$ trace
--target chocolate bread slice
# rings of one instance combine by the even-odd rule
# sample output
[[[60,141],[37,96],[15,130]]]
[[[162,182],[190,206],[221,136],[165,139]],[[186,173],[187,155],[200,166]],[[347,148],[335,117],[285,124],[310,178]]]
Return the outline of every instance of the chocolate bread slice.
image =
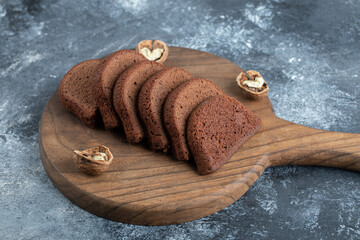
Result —
[[[121,74],[126,68],[139,61],[146,60],[146,58],[142,55],[133,50],[120,50],[111,54],[103,59],[96,74],[96,82],[93,86],[92,94],[100,110],[104,125],[106,129],[116,128],[120,126],[120,121],[113,106],[113,91],[115,83]]]
[[[145,136],[144,131],[140,122],[140,117],[138,111],[138,96],[143,85],[152,75],[161,70],[165,68],[163,65],[152,61],[140,61],[125,70],[120,76],[116,83],[114,88],[113,99],[114,106],[117,113],[121,120],[123,127],[125,131],[126,137],[129,143],[137,143],[141,141]]]
[[[91,93],[94,82],[94,73],[97,69],[101,61],[102,60],[96,59],[92,59],[80,63],[71,68],[66,74],[61,81],[59,87],[58,93],[62,104],[64,108],[68,111],[72,113],[80,119],[83,123],[92,128],[96,128],[101,122],[101,118],[99,110],[95,101]]]
[[[138,106],[141,118],[146,128],[146,133],[152,150],[161,150],[165,152],[169,149],[170,145],[165,131],[165,127],[163,123],[163,107],[166,99],[170,92],[182,83],[193,78],[192,74],[180,68],[172,67],[161,71],[152,76],[142,87],[139,95]]]
[[[231,157],[239,148],[246,141],[260,128],[261,120],[242,104],[233,98],[225,96],[216,96],[207,99],[196,108],[191,114],[187,126],[187,136],[188,144],[197,166],[197,170],[199,174],[203,175],[211,173],[215,171],[228,161]]]
[[[223,94],[223,93],[218,86],[209,80],[205,79],[192,79],[183,83],[173,91],[171,92],[166,100],[164,107],[164,122],[171,141],[172,150],[175,156],[178,160],[189,160],[190,152],[186,142],[186,127],[187,121],[192,111],[202,102],[209,97]]]

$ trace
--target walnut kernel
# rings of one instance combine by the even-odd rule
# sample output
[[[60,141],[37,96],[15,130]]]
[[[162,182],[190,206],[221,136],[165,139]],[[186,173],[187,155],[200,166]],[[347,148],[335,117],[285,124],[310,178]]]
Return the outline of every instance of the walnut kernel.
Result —
[[[263,77],[261,76],[259,72],[252,70],[250,70],[246,72],[242,72],[237,76],[236,80],[238,85],[242,92],[247,98],[255,100],[259,100],[267,95],[269,88]]]
[[[113,156],[108,148],[104,146],[100,145],[100,146],[84,150],[84,151],[75,150],[73,158],[76,165],[80,170],[87,174],[95,176],[101,174],[107,170],[112,162],[113,158]]]
[[[148,59],[152,61],[155,61],[159,63],[164,63],[166,60],[168,56],[169,50],[168,46],[162,41],[160,40],[143,40],[138,43],[135,49],[138,52],[142,54]]]

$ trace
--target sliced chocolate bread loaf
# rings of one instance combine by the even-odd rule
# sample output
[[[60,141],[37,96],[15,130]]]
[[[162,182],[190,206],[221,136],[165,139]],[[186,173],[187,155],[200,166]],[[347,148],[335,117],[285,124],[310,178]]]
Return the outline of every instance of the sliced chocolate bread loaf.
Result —
[[[225,96],[216,96],[207,99],[202,103],[191,113],[187,126],[187,136],[188,144],[197,166],[197,170],[199,174],[203,175],[211,173],[215,171],[228,161],[231,157],[239,148],[246,141],[260,128],[261,120],[242,104],[233,98]]]
[[[126,68],[139,61],[146,60],[146,58],[142,55],[133,50],[120,50],[111,54],[102,60],[101,64],[96,74],[96,82],[93,86],[92,92],[93,96],[96,101],[98,107],[99,107],[104,124],[105,128],[109,129],[121,126],[120,125],[120,121],[113,106],[113,91],[115,83],[121,74]]]
[[[168,140],[163,122],[163,107],[166,99],[170,92],[182,83],[194,77],[191,74],[183,69],[172,67],[161,71],[152,76],[142,87],[139,95],[138,106],[141,118],[146,128],[146,133],[152,150],[161,150],[165,152],[169,149],[170,145]]]
[[[172,150],[175,156],[179,160],[189,160],[190,154],[186,139],[186,127],[187,121],[192,111],[202,102],[209,97],[223,94],[223,93],[216,84],[206,79],[192,79],[183,83],[170,93],[164,105],[164,122],[171,141]]]
[[[120,76],[116,83],[114,88],[113,99],[114,106],[117,113],[121,120],[123,127],[125,131],[126,137],[129,143],[137,143],[141,141],[145,136],[145,134],[140,121],[140,117],[138,111],[138,96],[143,85],[152,75],[161,70],[165,68],[163,65],[152,61],[140,61],[125,70]]]
[[[100,125],[101,121],[100,113],[96,103],[92,95],[92,86],[95,81],[94,77],[94,73],[99,66],[101,60],[96,59],[92,59],[80,63],[71,68],[66,74],[61,81],[59,87],[58,93],[62,104],[64,108],[68,111],[72,113],[80,119],[83,123],[92,128],[95,128]]]

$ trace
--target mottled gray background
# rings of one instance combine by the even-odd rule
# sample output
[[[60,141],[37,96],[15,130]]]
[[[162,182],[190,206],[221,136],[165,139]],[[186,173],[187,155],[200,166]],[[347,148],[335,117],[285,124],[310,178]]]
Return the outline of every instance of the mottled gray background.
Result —
[[[360,0],[332,0],[202,1],[181,1],[175,2],[146,0],[82,1],[0,0],[0,151],[2,155],[0,162],[0,239],[90,239],[107,238],[130,239],[134,238],[153,239],[207,239],[211,238],[234,239],[360,239],[360,174],[336,169],[312,167],[281,167],[266,170],[264,174],[242,198],[220,212],[193,222],[171,226],[153,227],[137,226],[112,222],[92,215],[74,205],[57,190],[48,178],[42,166],[38,150],[37,135],[41,113],[48,99],[56,89],[63,75],[74,64],[86,59],[99,57],[121,48],[133,48],[138,41],[145,39],[161,39],[169,44],[203,50],[229,59],[245,69],[255,69],[261,72],[271,87],[270,97],[278,116],[294,122],[321,129],[359,133],[360,108]]]

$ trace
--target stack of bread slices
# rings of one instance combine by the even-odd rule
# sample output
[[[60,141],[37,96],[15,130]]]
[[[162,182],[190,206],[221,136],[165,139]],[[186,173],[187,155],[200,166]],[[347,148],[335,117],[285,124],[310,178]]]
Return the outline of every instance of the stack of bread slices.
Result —
[[[194,77],[191,73],[183,69],[175,67],[167,67],[159,63],[147,60],[144,56],[133,50],[119,50],[102,59],[95,59],[84,61],[71,68],[61,81],[58,92],[62,104],[66,110],[72,113],[87,126],[94,128],[114,129],[123,126],[128,143],[135,144],[147,138],[150,148],[154,151],[161,151],[166,152],[171,149],[176,159],[183,161],[195,160],[199,174],[204,175],[214,172],[224,164],[239,148],[246,141],[260,128],[261,120],[242,104],[235,99],[225,95],[219,87],[209,80]]]

